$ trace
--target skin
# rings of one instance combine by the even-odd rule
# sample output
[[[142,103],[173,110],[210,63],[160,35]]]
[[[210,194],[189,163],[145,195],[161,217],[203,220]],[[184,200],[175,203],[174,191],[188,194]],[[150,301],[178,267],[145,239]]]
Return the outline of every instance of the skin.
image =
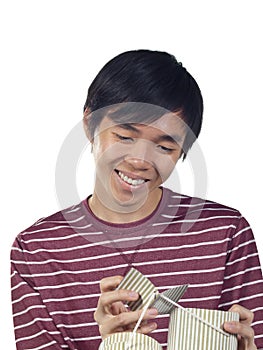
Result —
[[[116,124],[109,118],[105,116],[97,129],[94,138],[88,135],[92,143],[93,154],[96,166],[95,183],[94,191],[92,196],[89,200],[90,207],[96,216],[103,220],[115,223],[125,223],[139,220],[149,215],[154,211],[160,200],[162,193],[160,186],[170,175],[182,153],[182,144],[185,137],[185,126],[181,119],[173,114],[169,114],[162,117],[150,125],[133,123],[128,126]],[[123,181],[118,175],[119,171],[130,178],[144,180],[146,182],[138,186],[132,186]]]
[[[93,154],[96,166],[95,185],[93,194],[89,201],[90,208],[97,217],[103,220],[114,223],[125,223],[140,220],[153,212],[160,201],[162,192],[160,186],[171,174],[182,153],[182,146],[187,129],[179,116],[171,113],[163,116],[149,125],[132,123],[131,127],[117,124],[106,116],[99,125],[94,136],[89,134],[88,130],[89,114],[87,110],[84,114],[84,124],[87,135],[92,144]],[[119,275],[103,279],[100,284],[101,294],[94,317],[99,326],[100,333],[103,339],[114,333],[132,330],[140,316],[141,311],[128,311],[124,305],[125,301],[137,300],[138,295],[126,290],[116,290],[123,277]],[[224,328],[228,333],[238,334],[238,350],[253,350],[257,349],[254,342],[254,333],[251,325],[253,318],[253,313],[239,305],[234,305],[228,310],[238,312],[240,316],[240,322],[229,322],[224,324]],[[149,309],[145,316],[138,332],[148,334],[157,328],[157,323],[148,321],[157,316],[157,310]],[[137,187],[129,185],[118,176],[119,171],[133,179],[143,179],[148,181]]]
[[[254,318],[253,312],[239,305],[234,305],[228,310],[234,312],[238,312],[240,317],[240,322],[227,322],[224,324],[224,328],[227,332],[238,335],[238,350],[256,350],[257,348],[254,342],[254,332],[251,326],[252,320],[253,322],[253,316]]]
[[[94,319],[98,324],[100,333],[103,339],[112,334],[118,332],[131,331],[135,325],[141,314],[141,310],[137,311],[128,311],[124,305],[124,302],[129,301],[133,301],[138,299],[138,294],[134,292],[126,290],[115,290],[123,278],[122,276],[113,276],[101,280],[100,285],[101,295],[99,299],[97,308],[94,314]],[[154,322],[146,322],[158,315],[157,310],[153,308],[148,310],[143,318],[141,326],[138,330],[139,333],[147,334],[157,328],[157,324]]]

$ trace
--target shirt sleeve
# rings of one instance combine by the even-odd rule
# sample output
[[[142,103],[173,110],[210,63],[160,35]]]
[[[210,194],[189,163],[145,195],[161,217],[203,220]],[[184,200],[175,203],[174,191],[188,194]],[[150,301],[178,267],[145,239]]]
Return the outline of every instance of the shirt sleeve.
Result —
[[[16,346],[18,350],[26,350],[47,349],[51,350],[64,349],[70,349],[49,313],[45,304],[42,299],[40,294],[34,287],[34,282],[29,278],[22,277],[23,274],[29,274],[29,270],[24,255],[21,243],[17,237],[12,247],[11,254],[11,286],[12,304],[14,328],[15,332]]]
[[[223,310],[227,310],[234,304],[238,304],[250,310],[254,313],[254,319],[252,325],[255,332],[255,342],[258,349],[263,348],[263,284],[262,273],[256,244],[253,233],[248,223],[244,217],[240,216],[238,220],[228,248],[226,265],[225,270],[225,274],[219,308]]]

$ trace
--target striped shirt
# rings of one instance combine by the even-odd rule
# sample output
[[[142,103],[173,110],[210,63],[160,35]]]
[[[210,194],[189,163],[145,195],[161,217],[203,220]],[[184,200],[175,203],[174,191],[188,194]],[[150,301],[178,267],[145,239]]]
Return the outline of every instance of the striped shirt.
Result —
[[[12,305],[17,349],[64,349],[93,350],[98,349],[101,340],[98,327],[93,318],[100,293],[99,286],[101,278],[117,275],[125,275],[132,266],[145,275],[161,291],[183,284],[190,284],[179,303],[183,306],[188,307],[228,310],[235,302],[253,311],[255,315],[253,323],[257,348],[263,348],[263,282],[257,249],[252,232],[246,220],[237,210],[209,201],[181,195],[164,188],[162,198],[156,210],[149,216],[139,221],[127,224],[113,224],[100,220],[93,215],[86,200],[78,204],[45,218],[41,219],[18,235],[12,247],[11,256]],[[168,314],[157,317],[158,328],[151,335],[166,349],[169,318]]]

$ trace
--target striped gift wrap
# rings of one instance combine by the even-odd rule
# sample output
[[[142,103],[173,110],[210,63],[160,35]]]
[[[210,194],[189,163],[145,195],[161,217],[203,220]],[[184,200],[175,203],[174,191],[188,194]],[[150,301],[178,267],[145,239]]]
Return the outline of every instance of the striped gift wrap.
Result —
[[[172,310],[174,306],[160,297],[161,295],[158,290],[149,279],[144,276],[144,275],[134,268],[131,268],[122,281],[119,285],[117,289],[125,289],[135,291],[139,294],[139,299],[134,302],[129,302],[127,303],[131,311],[142,309],[150,300],[150,307],[153,307],[157,309],[159,314],[168,314]],[[172,301],[177,302],[181,297],[187,289],[188,285],[183,285],[170,289],[161,294],[164,295],[172,300]]]
[[[157,293],[157,288],[153,285],[149,279],[148,279],[142,274],[137,270],[133,268],[131,268],[122,281],[119,285],[117,289],[124,289],[138,292],[139,294],[139,299],[133,302],[129,302],[127,303],[128,305],[132,311],[143,308],[149,299],[150,298],[154,301],[156,293]]]
[[[132,336],[132,333],[128,332],[123,332],[119,333],[116,333],[106,338],[101,344],[99,350],[162,350],[162,346],[158,342],[152,338],[144,334],[136,333]]]
[[[168,346],[166,350],[237,350],[237,336],[229,334],[223,331],[223,324],[227,321],[238,321],[240,317],[238,313],[204,309],[191,308],[185,309],[177,303],[186,290],[189,285],[183,285],[167,290],[163,293],[159,293],[157,288],[152,284],[153,283],[137,270],[132,268],[124,278],[117,289],[126,289],[138,292],[140,297],[137,301],[127,303],[132,311],[148,307],[147,305],[157,308],[159,314],[170,314],[168,337]],[[162,349],[161,345],[151,337],[139,334],[134,331],[131,338],[131,333],[118,333],[111,336],[103,342],[103,350],[131,350],[135,349],[139,350]]]
[[[239,313],[227,312],[216,310],[201,309],[189,308],[184,310],[180,308],[174,308],[170,315],[170,319],[168,335],[168,345],[167,350],[194,350],[198,349],[203,350],[237,350],[237,339],[236,335],[231,335],[222,331],[224,322],[229,321],[239,321]]]

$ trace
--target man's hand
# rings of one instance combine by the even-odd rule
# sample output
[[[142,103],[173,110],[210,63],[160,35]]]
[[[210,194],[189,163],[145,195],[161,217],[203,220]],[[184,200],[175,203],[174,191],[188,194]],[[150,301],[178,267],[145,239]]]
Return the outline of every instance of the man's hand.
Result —
[[[254,316],[252,312],[249,310],[239,305],[233,305],[229,310],[230,311],[239,313],[240,318],[239,322],[225,322],[224,325],[224,329],[228,332],[233,334],[237,334],[238,338],[238,350],[256,350],[257,348],[254,342],[254,332],[251,326],[252,321]]]
[[[116,288],[120,283],[123,278],[122,276],[113,276],[101,280],[100,285],[101,295],[98,302],[97,308],[94,314],[94,320],[98,323],[101,336],[103,340],[108,336],[114,333],[128,331],[132,331],[142,312],[142,310],[134,311],[130,311],[125,307],[124,303],[128,301],[133,301],[137,300],[139,296],[138,293],[126,290],[116,290]],[[152,319],[157,316],[157,309],[149,309],[145,314],[142,322],[137,332],[147,334],[156,329],[157,325],[155,322],[148,323],[147,320]]]

